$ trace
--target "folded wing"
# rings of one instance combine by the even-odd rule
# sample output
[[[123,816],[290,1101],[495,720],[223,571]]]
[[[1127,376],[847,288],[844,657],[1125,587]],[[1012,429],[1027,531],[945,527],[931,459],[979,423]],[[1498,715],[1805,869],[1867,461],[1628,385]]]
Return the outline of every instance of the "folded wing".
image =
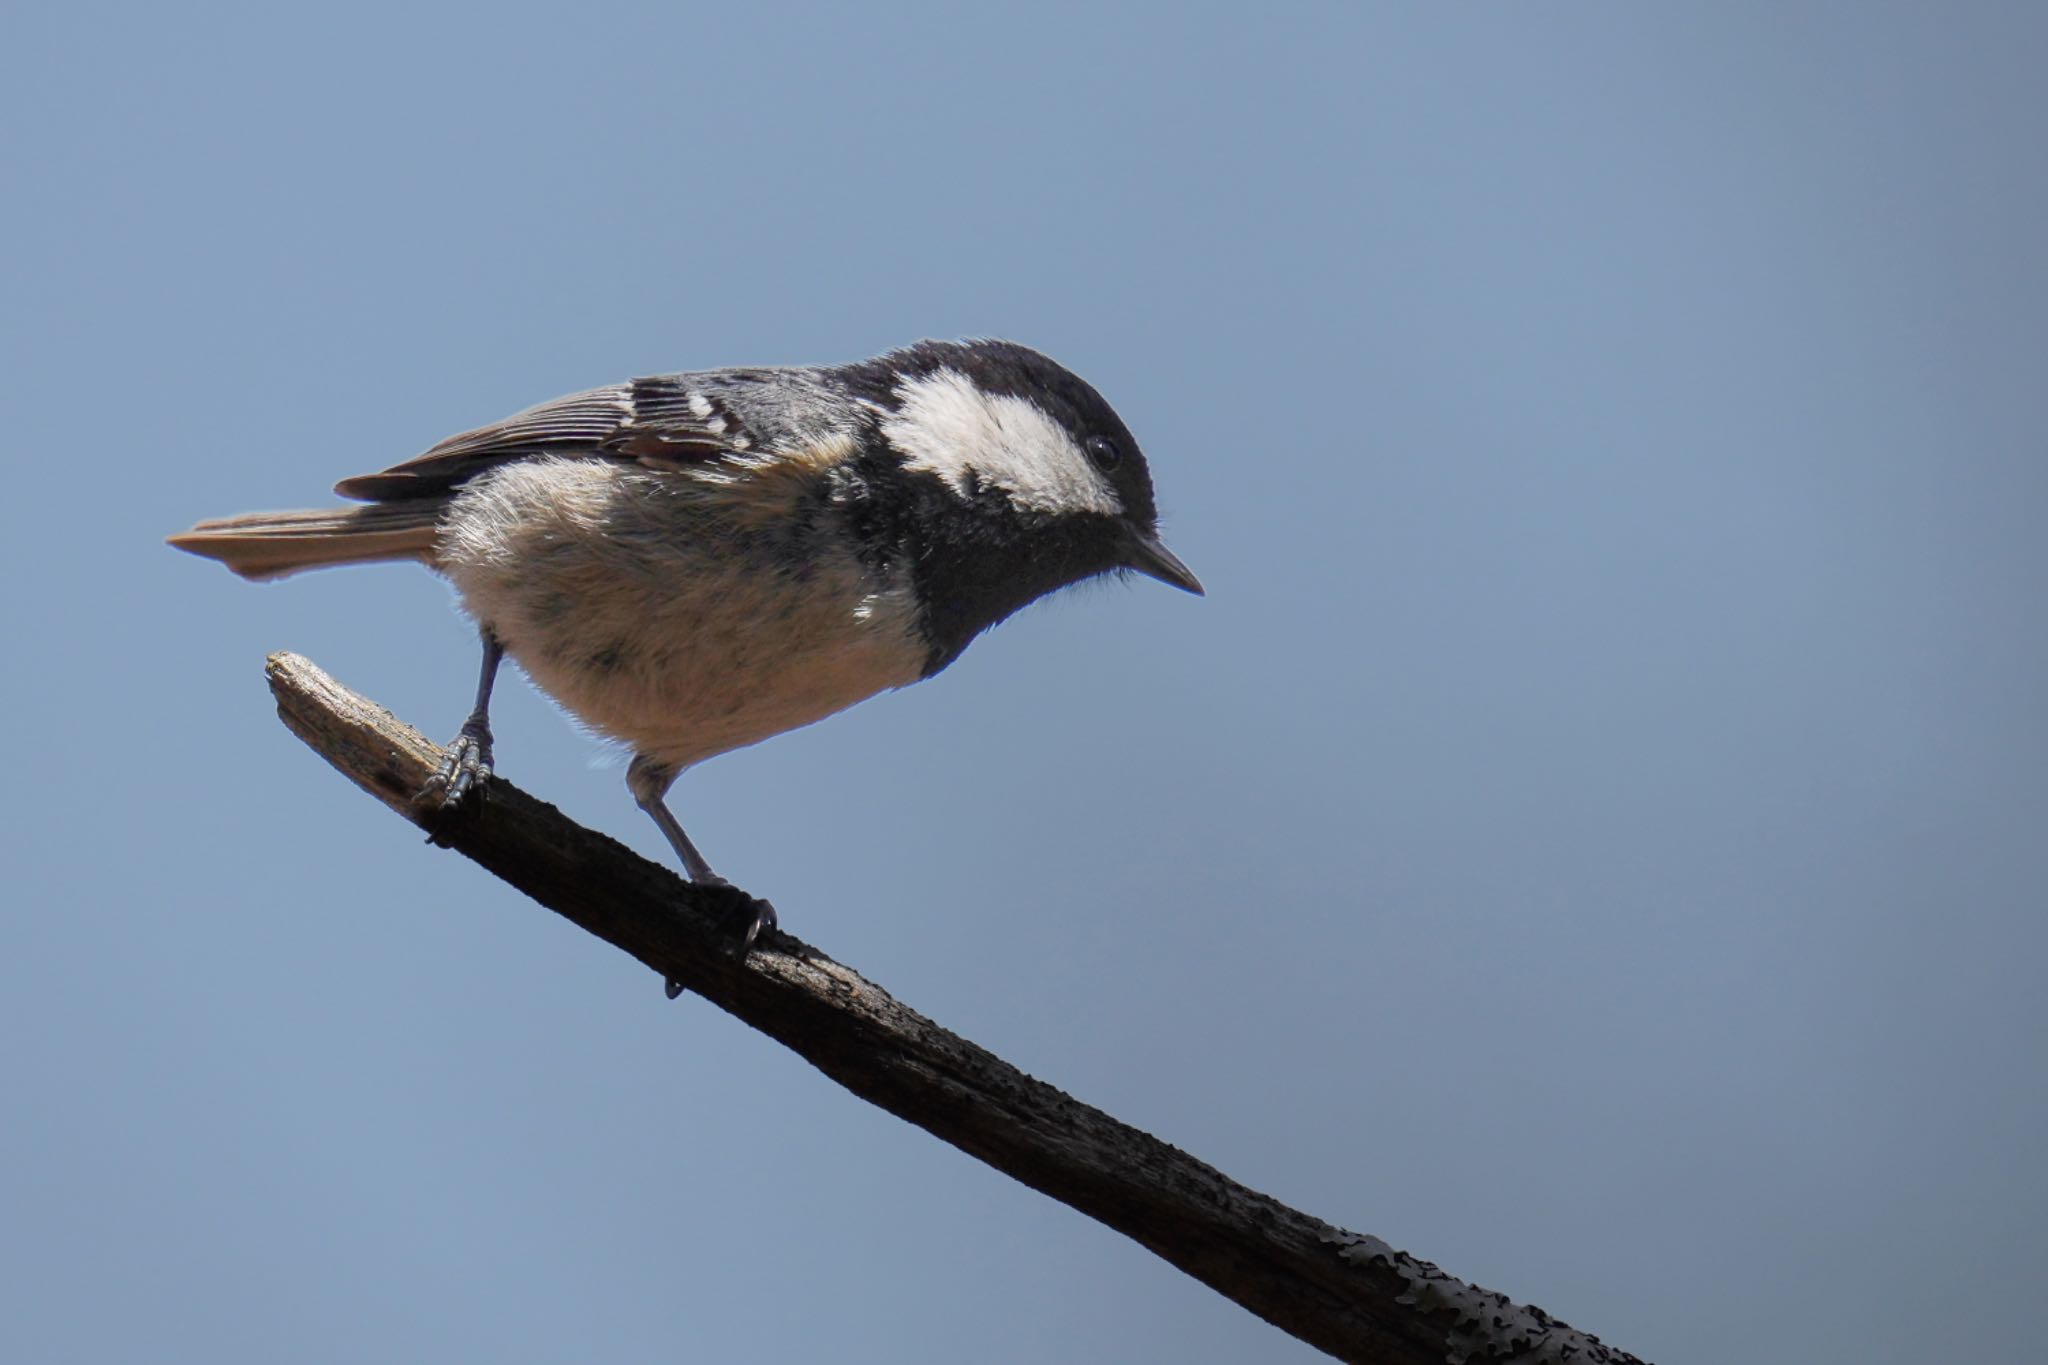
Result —
[[[334,490],[342,496],[376,503],[442,497],[466,481],[499,464],[540,455],[575,456],[633,461],[652,467],[673,467],[712,460],[751,444],[746,433],[726,408],[694,385],[690,374],[644,378],[557,398],[494,423],[447,438],[419,456],[385,470],[341,481]]]

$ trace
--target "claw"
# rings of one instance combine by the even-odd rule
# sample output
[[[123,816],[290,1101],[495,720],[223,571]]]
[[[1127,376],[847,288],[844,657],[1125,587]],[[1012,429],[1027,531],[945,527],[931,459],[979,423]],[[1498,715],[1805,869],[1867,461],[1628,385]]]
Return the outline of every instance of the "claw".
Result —
[[[492,742],[488,729],[473,729],[467,724],[447,748],[438,769],[427,781],[420,794],[421,799],[437,798],[442,813],[450,813],[474,793],[481,796],[484,786],[492,775]]]
[[[771,902],[764,899],[750,897],[752,904],[752,913],[744,927],[737,956],[743,958],[754,948],[757,938],[764,932],[774,934],[778,928],[777,914]]]
[[[693,884],[701,891],[712,893],[716,900],[726,902],[707,907],[712,916],[732,936],[726,952],[732,957],[743,961],[756,945],[762,933],[776,933],[778,923],[776,911],[769,901],[751,895],[721,878]],[[686,988],[680,978],[666,977],[664,981],[665,995],[672,1000],[678,998]]]
[[[707,889],[714,887],[729,894],[732,900],[715,914],[732,937],[730,955],[742,960],[751,952],[763,931],[773,933],[777,928],[777,916],[773,905],[767,900],[753,896],[721,878],[714,882],[702,883]]]

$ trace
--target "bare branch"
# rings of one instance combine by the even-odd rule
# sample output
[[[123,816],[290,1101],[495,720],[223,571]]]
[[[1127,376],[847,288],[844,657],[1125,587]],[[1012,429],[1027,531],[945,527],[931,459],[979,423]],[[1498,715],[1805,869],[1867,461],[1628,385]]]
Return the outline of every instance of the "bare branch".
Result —
[[[852,1092],[1124,1234],[1281,1329],[1342,1359],[1400,1364],[1504,1359],[1621,1365],[1637,1360],[1532,1308],[1456,1279],[1372,1237],[1335,1228],[1241,1185],[1180,1151],[1046,1085],[912,1011],[851,970],[787,935],[776,936],[742,963],[728,956],[715,922],[720,900],[496,777],[485,802],[436,837],[546,906],[791,1048]],[[267,664],[271,687],[284,724],[349,778],[415,824],[429,827],[429,809],[413,802],[442,756],[439,747],[299,656],[278,653]]]

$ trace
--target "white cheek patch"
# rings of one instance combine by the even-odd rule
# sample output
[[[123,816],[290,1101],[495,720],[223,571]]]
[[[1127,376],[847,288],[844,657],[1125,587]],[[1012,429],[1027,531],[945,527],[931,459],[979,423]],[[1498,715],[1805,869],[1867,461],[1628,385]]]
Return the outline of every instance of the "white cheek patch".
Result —
[[[905,467],[935,475],[964,498],[971,480],[1002,489],[1018,507],[1050,513],[1093,512],[1120,516],[1124,509],[1116,492],[1071,437],[1036,404],[1016,396],[984,392],[958,371],[943,369],[901,385],[901,408],[885,418],[882,432],[905,456]]]

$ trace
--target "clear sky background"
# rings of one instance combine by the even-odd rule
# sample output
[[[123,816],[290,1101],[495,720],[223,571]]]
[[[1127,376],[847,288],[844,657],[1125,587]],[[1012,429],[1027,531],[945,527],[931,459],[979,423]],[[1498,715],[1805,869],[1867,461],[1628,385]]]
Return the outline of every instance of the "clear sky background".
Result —
[[[662,369],[851,359],[923,336],[1006,335],[1046,348],[1108,393],[1150,452],[1173,544],[1211,587],[1202,602],[1147,582],[1070,593],[1003,626],[941,678],[692,772],[671,800],[712,858],[806,937],[1015,1063],[1318,1216],[1375,1234],[1661,1362],[2016,1360],[2035,1356],[2047,1247],[2048,665],[2048,287],[2041,6],[1837,4],[773,6],[20,6],[0,42],[4,210],[5,936],[0,952],[0,1358],[20,1362],[1295,1361],[1314,1354],[1115,1235],[842,1093],[807,1066],[419,837],[325,768],[270,713],[262,656],[294,648],[439,737],[467,710],[475,647],[444,586],[414,568],[358,569],[254,588],[160,543],[199,516],[320,503],[331,483],[553,394]],[[601,749],[515,680],[498,706],[501,771],[579,818],[666,857]]]

